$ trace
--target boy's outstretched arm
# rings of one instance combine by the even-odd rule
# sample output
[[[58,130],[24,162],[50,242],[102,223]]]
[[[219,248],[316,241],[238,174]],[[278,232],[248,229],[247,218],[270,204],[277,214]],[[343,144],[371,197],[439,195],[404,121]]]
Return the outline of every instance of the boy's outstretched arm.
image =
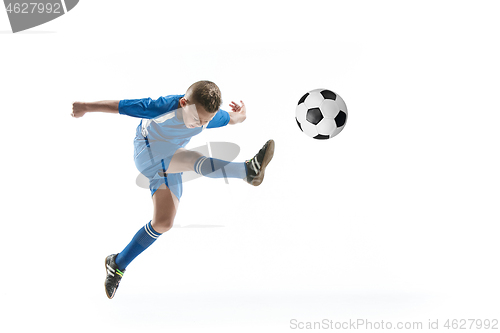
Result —
[[[235,124],[243,122],[246,118],[246,107],[242,100],[240,101],[242,105],[241,106],[236,103],[233,100],[230,105],[231,108],[233,112],[229,112],[230,120],[228,124]]]
[[[98,112],[115,113],[119,113],[118,107],[119,103],[119,100],[107,100],[103,101],[93,102],[88,103],[84,102],[73,102],[73,111],[71,116],[75,118],[80,118],[88,112]]]

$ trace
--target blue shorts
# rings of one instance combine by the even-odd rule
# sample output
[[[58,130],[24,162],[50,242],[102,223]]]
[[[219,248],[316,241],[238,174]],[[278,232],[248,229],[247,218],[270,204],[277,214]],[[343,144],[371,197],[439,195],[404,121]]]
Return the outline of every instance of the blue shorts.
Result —
[[[175,152],[182,147],[169,142],[150,142],[145,138],[141,136],[136,136],[134,140],[134,160],[137,168],[144,176],[148,178],[150,183],[149,185],[152,197],[161,184],[165,184],[176,197],[180,200],[182,193],[182,173],[167,174],[165,177],[162,173],[166,171]]]

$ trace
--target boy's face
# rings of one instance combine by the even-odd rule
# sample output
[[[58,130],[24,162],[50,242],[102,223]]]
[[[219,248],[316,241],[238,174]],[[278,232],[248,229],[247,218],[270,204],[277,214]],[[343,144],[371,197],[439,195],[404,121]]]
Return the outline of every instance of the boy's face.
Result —
[[[189,128],[201,127],[208,123],[215,115],[215,113],[209,113],[202,107],[198,105],[192,104],[187,104],[187,101],[181,99],[180,103],[182,108],[182,115],[185,126]]]

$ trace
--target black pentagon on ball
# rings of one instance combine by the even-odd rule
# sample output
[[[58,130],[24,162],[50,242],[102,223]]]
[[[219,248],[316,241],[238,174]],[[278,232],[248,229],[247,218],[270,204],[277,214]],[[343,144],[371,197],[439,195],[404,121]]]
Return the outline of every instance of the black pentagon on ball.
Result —
[[[335,121],[338,128],[344,126],[344,125],[346,121],[347,116],[345,112],[341,111],[339,111],[339,112],[335,118]]]
[[[309,108],[306,114],[306,120],[311,123],[315,125],[317,125],[324,117],[319,108],[311,108],[310,110]]]
[[[337,97],[335,93],[329,90],[323,90],[322,92],[321,90],[321,95],[326,99],[336,100],[336,96]]]
[[[300,130],[303,131],[303,130],[300,123],[297,118],[295,118],[298,126],[299,126]]]
[[[318,134],[318,135],[312,138],[316,139],[329,139],[329,136],[327,135]]]
[[[299,100],[298,105],[304,102],[305,100],[309,95],[309,93],[307,93]]]

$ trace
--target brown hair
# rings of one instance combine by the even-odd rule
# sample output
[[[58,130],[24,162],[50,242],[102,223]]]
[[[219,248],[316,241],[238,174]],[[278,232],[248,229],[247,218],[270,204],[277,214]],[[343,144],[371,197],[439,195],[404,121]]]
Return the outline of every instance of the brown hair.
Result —
[[[210,81],[198,81],[189,87],[186,93],[186,98],[191,102],[199,105],[203,107],[206,111],[210,113],[214,113],[218,111],[220,107],[221,103],[221,93],[217,85]]]

